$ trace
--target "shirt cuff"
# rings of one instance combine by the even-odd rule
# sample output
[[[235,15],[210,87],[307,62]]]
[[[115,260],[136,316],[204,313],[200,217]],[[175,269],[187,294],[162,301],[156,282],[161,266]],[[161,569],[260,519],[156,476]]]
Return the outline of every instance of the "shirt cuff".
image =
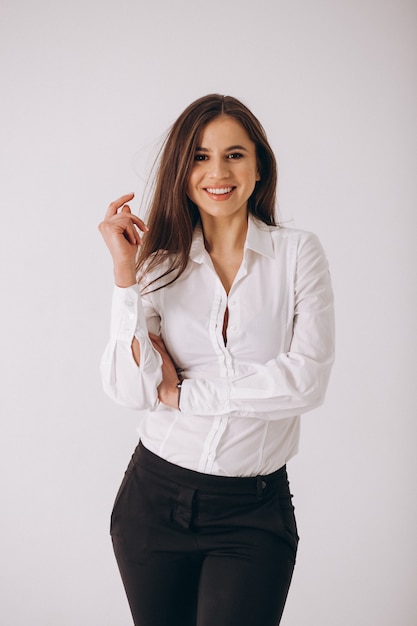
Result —
[[[111,338],[120,341],[131,342],[134,336],[144,336],[147,332],[146,322],[141,301],[139,289],[139,285],[135,285],[125,288],[114,286],[112,302],[110,334]]]
[[[180,401],[180,410],[184,413],[196,415],[222,415],[230,412],[230,387],[228,379],[184,379],[182,383]]]

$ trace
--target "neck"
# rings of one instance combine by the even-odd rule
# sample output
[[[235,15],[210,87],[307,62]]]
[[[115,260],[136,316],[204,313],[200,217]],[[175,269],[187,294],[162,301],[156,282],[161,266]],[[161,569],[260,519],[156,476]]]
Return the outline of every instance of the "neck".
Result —
[[[248,217],[245,213],[243,216],[233,216],[226,218],[213,218],[210,216],[202,216],[201,220],[203,230],[206,250],[212,255],[243,251],[244,245],[246,239],[248,224]]]

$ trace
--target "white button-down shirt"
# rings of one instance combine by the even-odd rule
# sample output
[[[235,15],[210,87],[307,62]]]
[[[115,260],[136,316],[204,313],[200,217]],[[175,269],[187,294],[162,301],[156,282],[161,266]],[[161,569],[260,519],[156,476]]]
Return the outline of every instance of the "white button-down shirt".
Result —
[[[138,286],[114,289],[110,340],[102,360],[102,375],[105,392],[120,404],[144,411],[139,432],[143,444],[156,454],[175,464],[201,472],[230,476],[248,476],[273,472],[287,462],[298,450],[300,414],[319,406],[323,401],[334,356],[334,324],[333,297],[326,257],[316,236],[300,230],[268,226],[250,217],[242,264],[229,293],[225,291],[205,248],[201,227],[196,227],[187,268],[174,283],[141,297]],[[158,402],[157,388],[161,380],[161,357],[153,348],[148,336],[148,331],[161,335],[172,358],[184,377],[179,412]],[[141,365],[137,366],[132,356],[131,345],[134,335],[140,343]],[[228,307],[227,343],[223,337],[223,321]]]

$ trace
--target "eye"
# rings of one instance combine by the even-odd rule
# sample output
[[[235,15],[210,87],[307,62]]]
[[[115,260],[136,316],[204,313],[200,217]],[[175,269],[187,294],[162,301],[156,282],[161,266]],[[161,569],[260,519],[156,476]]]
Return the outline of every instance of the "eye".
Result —
[[[244,155],[243,154],[238,152],[234,152],[234,153],[229,154],[227,158],[230,159],[234,160],[238,160],[242,158],[243,158]]]
[[[203,154],[196,154],[194,157],[194,161],[197,162],[207,160],[207,155]]]

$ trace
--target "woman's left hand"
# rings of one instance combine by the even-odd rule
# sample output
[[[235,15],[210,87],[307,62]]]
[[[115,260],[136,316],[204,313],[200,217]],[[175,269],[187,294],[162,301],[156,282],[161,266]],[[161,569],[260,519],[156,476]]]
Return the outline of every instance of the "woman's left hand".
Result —
[[[161,337],[152,333],[148,333],[154,348],[158,351],[162,358],[162,381],[158,387],[158,397],[160,402],[175,409],[179,408],[178,402],[179,396],[179,391],[176,385],[180,382],[178,377],[177,370],[173,361],[166,348],[164,342]]]

